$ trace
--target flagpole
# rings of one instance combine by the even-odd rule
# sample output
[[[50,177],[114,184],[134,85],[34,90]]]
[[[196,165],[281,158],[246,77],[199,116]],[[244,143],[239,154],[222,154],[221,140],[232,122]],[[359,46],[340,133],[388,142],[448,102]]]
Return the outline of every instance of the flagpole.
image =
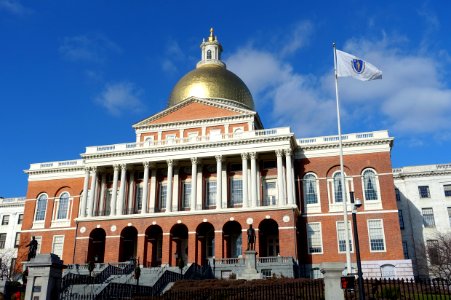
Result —
[[[350,243],[349,228],[348,219],[346,189],[344,173],[343,153],[342,138],[341,128],[340,113],[339,98],[338,87],[337,64],[336,46],[333,42],[334,58],[334,68],[335,82],[336,102],[337,118],[337,122],[339,141],[339,152],[340,164],[341,180],[343,207],[343,216],[345,233],[346,261],[347,273],[350,274],[352,270],[351,269],[351,264]]]

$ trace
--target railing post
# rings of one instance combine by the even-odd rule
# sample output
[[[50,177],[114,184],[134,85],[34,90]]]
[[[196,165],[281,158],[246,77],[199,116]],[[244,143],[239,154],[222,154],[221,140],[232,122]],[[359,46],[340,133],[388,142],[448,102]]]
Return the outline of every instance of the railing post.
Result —
[[[342,272],[344,268],[344,264],[341,262],[332,262],[328,263],[323,263],[320,265],[320,269],[324,276],[325,300],[344,300],[344,294],[341,288],[340,283],[340,279],[342,275]]]

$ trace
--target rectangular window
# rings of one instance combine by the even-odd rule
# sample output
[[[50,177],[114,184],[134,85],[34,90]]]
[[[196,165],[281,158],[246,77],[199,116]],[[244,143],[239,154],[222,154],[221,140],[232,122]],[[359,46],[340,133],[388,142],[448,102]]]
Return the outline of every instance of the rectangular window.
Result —
[[[2,225],[8,225],[9,223],[10,215],[3,215],[2,222],[1,226]]]
[[[160,209],[162,209],[166,208],[167,192],[167,183],[160,183],[159,194],[159,205]]]
[[[427,240],[426,242],[427,252],[430,264],[432,265],[436,265],[440,264],[439,254],[438,245],[438,241],[436,240]]]
[[[142,204],[143,190],[143,186],[144,185],[141,184],[137,185],[135,199],[135,207],[138,211],[142,209]]]
[[[182,208],[188,208],[190,207],[191,193],[191,182],[188,182],[184,181],[182,187]]]
[[[19,247],[20,243],[20,233],[18,232],[17,234],[16,232],[15,241],[14,247],[17,248]]]
[[[400,192],[398,188],[395,188],[395,191],[396,201],[401,201],[401,196]]]
[[[64,236],[65,235],[55,235],[53,238],[52,253],[56,254],[57,255],[62,259],[63,252]]]
[[[206,201],[206,205],[207,207],[216,205],[217,185],[216,179],[208,179],[206,182],[206,197],[207,197]]]
[[[402,242],[403,250],[404,258],[407,259],[409,259],[408,248],[408,246],[406,241],[404,241]]]
[[[263,183],[263,191],[264,195],[263,202],[263,206],[277,205],[276,204],[276,199],[277,191],[276,184],[276,180],[265,180]]]
[[[232,206],[236,204],[242,204],[243,196],[242,178],[232,178],[231,181],[231,188],[230,186],[231,194],[231,204]]]
[[[23,214],[19,214],[18,219],[18,224],[22,224],[24,215]]]
[[[370,243],[370,247],[371,251],[385,251],[385,240],[382,222],[382,220],[368,220],[368,230]]]
[[[346,233],[345,229],[344,222],[337,222],[337,237],[339,249],[339,252],[346,252]],[[349,245],[350,249],[350,251],[353,251],[352,236],[351,228],[351,224],[348,220]]]
[[[419,194],[420,198],[430,198],[430,195],[429,186],[418,186]]]
[[[322,253],[322,240],[321,227],[321,223],[310,223],[308,224],[307,225],[308,251],[310,254],[315,253]]]
[[[422,208],[423,223],[424,227],[428,228],[432,228],[435,227],[435,222],[433,210],[432,208]]]
[[[0,249],[4,249],[5,247],[6,237],[6,233],[0,233]]]
[[[451,184],[448,184],[444,185],[444,193],[445,197],[451,197]]]
[[[399,219],[400,229],[404,229],[404,222],[403,217],[402,210],[398,210],[398,215]]]

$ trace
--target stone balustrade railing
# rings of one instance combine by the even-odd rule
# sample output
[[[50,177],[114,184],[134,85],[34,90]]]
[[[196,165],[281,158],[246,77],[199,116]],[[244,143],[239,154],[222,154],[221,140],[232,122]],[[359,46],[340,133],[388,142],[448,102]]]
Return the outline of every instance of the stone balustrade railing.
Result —
[[[342,134],[342,141],[353,141],[369,139],[385,138],[389,138],[388,131],[382,130],[383,131],[366,132],[362,133]],[[298,145],[302,146],[305,145],[309,145],[329,143],[334,143],[339,141],[339,135],[335,135],[333,136],[324,136],[311,138],[297,139]]]

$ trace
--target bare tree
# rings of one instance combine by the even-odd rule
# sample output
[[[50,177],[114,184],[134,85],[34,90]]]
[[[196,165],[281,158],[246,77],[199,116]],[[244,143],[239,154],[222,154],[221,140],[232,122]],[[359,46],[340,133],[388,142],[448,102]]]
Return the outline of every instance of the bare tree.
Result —
[[[428,266],[429,273],[430,277],[447,279],[448,281],[451,280],[451,234],[437,233],[434,238],[426,241],[425,247]]]

